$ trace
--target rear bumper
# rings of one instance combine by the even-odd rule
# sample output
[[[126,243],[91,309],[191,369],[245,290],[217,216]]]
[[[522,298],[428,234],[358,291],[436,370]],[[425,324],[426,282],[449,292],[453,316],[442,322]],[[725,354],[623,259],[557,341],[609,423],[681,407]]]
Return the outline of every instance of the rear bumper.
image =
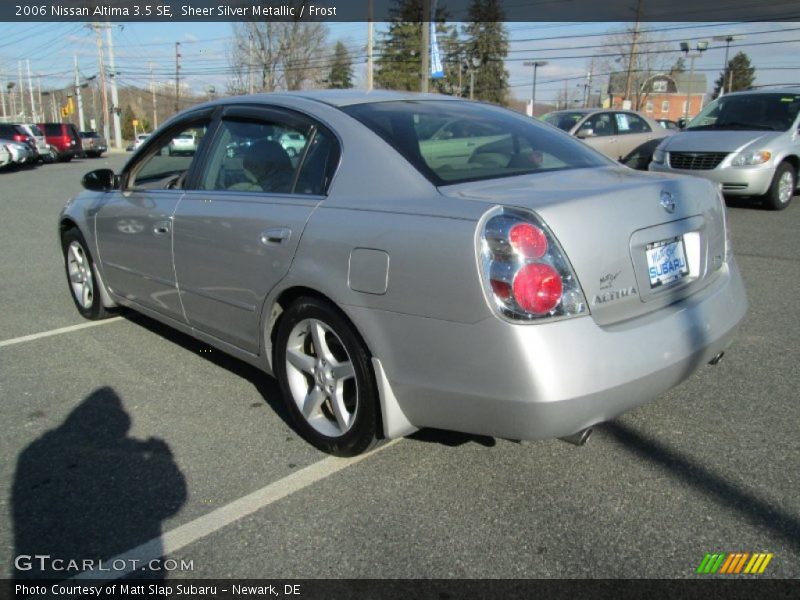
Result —
[[[756,196],[765,194],[769,189],[775,170],[774,166],[733,167],[724,166],[726,161],[715,169],[707,170],[683,170],[671,168],[664,163],[649,163],[649,171],[689,175],[706,179],[722,185],[722,190],[725,195],[738,196]]]
[[[715,281],[692,297],[648,315],[609,327],[599,327],[590,316],[539,325],[514,325],[492,317],[475,324],[462,324],[350,307],[344,307],[361,330],[374,355],[382,361],[392,392],[406,420],[417,428],[432,427],[513,439],[543,439],[563,436],[614,417],[634,407],[653,400],[691,375],[728,346],[747,309],[746,295],[738,269],[733,261],[721,269]]]

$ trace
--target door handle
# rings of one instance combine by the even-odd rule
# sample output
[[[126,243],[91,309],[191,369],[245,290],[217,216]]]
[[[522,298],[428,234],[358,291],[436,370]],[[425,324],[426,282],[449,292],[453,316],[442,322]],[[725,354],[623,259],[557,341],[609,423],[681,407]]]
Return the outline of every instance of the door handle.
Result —
[[[153,229],[153,233],[156,235],[164,235],[170,233],[170,225],[169,221],[161,221],[163,222],[158,222],[154,224]]]
[[[260,236],[260,242],[264,245],[271,245],[280,244],[290,239],[292,232],[291,228],[282,227],[277,228],[271,228],[262,232]]]

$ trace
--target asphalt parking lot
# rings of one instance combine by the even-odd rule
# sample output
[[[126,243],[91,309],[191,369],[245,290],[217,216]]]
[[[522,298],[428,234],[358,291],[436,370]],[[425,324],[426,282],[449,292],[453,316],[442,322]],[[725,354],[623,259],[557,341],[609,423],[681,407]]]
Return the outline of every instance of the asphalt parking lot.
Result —
[[[800,302],[796,287],[800,277],[800,197],[783,213],[768,212],[745,200],[729,206],[733,245],[747,285],[750,307],[746,322],[720,365],[705,368],[657,401],[597,428],[588,445],[578,448],[557,440],[524,443],[426,430],[357,460],[331,459],[305,443],[288,427],[275,382],[252,368],[143,317],[131,314],[94,326],[54,332],[84,323],[69,297],[55,228],[58,210],[80,187],[80,176],[95,167],[121,168],[123,155],[0,173],[0,306],[0,390],[4,428],[0,469],[0,578],[15,577],[15,556],[41,554],[80,559],[162,555],[192,567],[169,571],[166,578],[691,578],[708,552],[767,552],[775,555],[762,577],[800,578],[800,376]]]

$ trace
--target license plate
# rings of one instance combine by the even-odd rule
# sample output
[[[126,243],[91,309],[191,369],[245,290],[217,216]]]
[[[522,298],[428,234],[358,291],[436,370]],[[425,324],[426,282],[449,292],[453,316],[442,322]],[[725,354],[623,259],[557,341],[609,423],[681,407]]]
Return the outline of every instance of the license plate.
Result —
[[[646,247],[647,264],[651,289],[680,280],[690,272],[686,260],[683,238],[680,236],[670,239],[649,243]]]

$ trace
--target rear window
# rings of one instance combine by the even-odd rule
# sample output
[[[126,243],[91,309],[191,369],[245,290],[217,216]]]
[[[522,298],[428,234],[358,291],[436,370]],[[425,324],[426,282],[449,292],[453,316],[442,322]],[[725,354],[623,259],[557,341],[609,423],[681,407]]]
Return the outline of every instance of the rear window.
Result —
[[[568,136],[529,118],[507,110],[480,104],[427,100],[423,101],[401,101],[353,105],[341,109],[365,125],[391,145],[436,186],[547,171],[605,166],[612,164],[609,160]]]
[[[99,134],[96,132],[90,132],[84,131],[79,133],[81,137],[90,138],[95,138],[95,139],[99,138]]]
[[[59,136],[63,135],[63,131],[62,124],[44,124],[46,136]]]
[[[559,112],[557,113],[549,113],[543,116],[542,120],[565,131],[570,131],[587,113],[573,112]]]

